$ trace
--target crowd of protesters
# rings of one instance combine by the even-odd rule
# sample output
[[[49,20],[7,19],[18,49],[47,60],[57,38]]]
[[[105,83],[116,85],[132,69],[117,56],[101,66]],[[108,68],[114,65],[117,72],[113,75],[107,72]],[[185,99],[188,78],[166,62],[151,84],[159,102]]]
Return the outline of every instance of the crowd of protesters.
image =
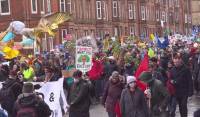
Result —
[[[188,117],[188,111],[187,106],[188,98],[192,96],[194,92],[198,96],[200,92],[200,50],[192,44],[189,45],[181,41],[176,44],[164,49],[160,49],[152,47],[155,51],[155,56],[151,57],[148,57],[148,64],[144,67],[149,67],[137,77],[134,76],[142,62],[148,54],[148,47],[140,49],[135,45],[124,49],[121,57],[118,61],[111,53],[111,49],[106,52],[101,51],[94,54],[92,62],[93,62],[93,66],[91,70],[85,74],[78,70],[75,70],[72,76],[64,79],[63,87],[68,92],[66,96],[68,104],[70,105],[69,112],[69,117],[89,117],[89,108],[91,104],[101,103],[105,108],[109,117],[175,117],[176,105],[178,105],[181,117]],[[9,61],[9,65],[6,65],[2,57],[0,68],[0,79],[3,83],[3,86],[0,92],[0,102],[3,109],[7,111],[9,117],[20,117],[21,108],[32,105],[37,101],[43,109],[48,110],[47,113],[39,112],[36,109],[38,117],[42,117],[49,116],[51,113],[47,104],[38,96],[34,92],[34,86],[30,83],[22,83],[25,82],[47,82],[56,81],[60,78],[64,77],[62,73],[63,70],[68,70],[75,69],[75,56],[64,52],[57,53],[53,52],[50,52],[46,54],[38,54],[28,57],[18,57]],[[2,89],[8,89],[12,90],[12,94],[5,94]],[[142,83],[146,85],[146,89],[142,89],[138,83]],[[6,98],[9,95],[15,95],[10,99]],[[197,112],[193,115],[198,115],[198,110]]]

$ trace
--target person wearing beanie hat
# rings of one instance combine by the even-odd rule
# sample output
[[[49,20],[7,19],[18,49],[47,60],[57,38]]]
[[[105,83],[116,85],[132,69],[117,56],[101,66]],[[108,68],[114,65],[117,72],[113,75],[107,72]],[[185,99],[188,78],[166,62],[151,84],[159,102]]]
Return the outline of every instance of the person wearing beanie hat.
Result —
[[[26,83],[23,85],[22,92],[23,93],[33,93],[34,91],[34,85],[31,83]]]
[[[123,90],[124,86],[123,78],[122,77],[119,73],[120,72],[114,71],[111,76],[109,81],[107,83],[105,87],[102,99],[102,102],[101,102],[104,107],[105,107],[108,114],[108,117],[115,117],[120,113],[116,110],[114,110],[118,107],[115,105],[119,105],[119,102],[122,90]]]
[[[135,82],[136,82],[136,78],[133,76],[127,76],[127,84],[129,84]]]
[[[149,100],[149,104],[151,111],[151,116],[156,117],[168,117],[169,115],[170,114],[166,111],[167,103],[168,105],[169,94],[166,88],[163,83],[159,80],[154,78],[152,75],[152,73],[148,71],[144,71],[139,77],[139,81],[140,80],[146,83],[148,88],[148,89],[145,90],[146,95]]]
[[[149,117],[148,107],[147,105],[147,101],[146,101],[144,93],[138,88],[136,82],[136,78],[133,76],[127,76],[127,86],[122,92],[120,101],[120,105],[121,109],[122,117]]]

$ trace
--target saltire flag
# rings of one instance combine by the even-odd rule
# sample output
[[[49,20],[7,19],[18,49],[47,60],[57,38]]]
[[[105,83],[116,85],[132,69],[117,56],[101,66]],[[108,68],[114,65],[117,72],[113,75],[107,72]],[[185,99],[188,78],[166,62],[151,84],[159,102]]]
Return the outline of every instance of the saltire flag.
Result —
[[[145,71],[148,71],[149,62],[149,58],[147,53],[146,53],[143,60],[141,62],[138,68],[135,73],[136,80],[137,79],[138,79],[141,73]],[[143,91],[145,91],[147,87],[147,85],[139,80],[137,80],[138,87]]]
[[[168,36],[164,36],[164,41],[162,43],[160,40],[156,35],[157,43],[157,47],[163,49],[164,49],[169,45],[169,41]]]

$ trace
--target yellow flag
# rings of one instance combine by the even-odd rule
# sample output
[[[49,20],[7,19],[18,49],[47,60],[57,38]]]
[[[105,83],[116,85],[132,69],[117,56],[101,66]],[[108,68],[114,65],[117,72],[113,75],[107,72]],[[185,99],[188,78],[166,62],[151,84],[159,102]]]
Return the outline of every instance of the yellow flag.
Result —
[[[150,39],[152,42],[155,38],[156,37],[152,34],[150,34]]]
[[[148,54],[148,55],[150,58],[155,57],[155,55],[154,51],[150,48],[149,47]]]

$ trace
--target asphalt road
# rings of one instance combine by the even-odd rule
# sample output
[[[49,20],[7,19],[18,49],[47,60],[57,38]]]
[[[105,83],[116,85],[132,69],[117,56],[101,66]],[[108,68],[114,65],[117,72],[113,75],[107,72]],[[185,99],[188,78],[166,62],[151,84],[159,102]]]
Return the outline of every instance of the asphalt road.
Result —
[[[188,100],[188,117],[193,117],[193,115],[194,111],[195,111],[200,108],[200,97],[194,96]],[[102,105],[92,105],[90,111],[90,117],[108,117],[108,116],[105,109]],[[180,117],[178,105],[177,108],[176,117]],[[68,117],[67,115],[66,117]]]

